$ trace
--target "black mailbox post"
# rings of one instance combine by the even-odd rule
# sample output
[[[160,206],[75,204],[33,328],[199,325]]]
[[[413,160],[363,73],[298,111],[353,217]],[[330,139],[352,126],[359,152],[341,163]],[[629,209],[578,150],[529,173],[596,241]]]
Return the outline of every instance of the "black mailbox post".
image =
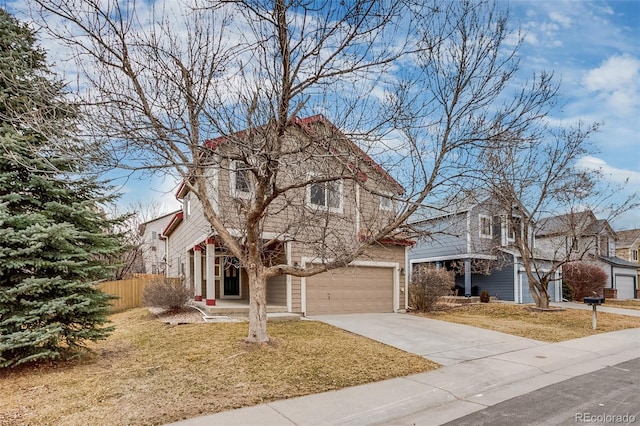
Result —
[[[592,306],[593,310],[592,319],[592,326],[595,331],[597,327],[597,316],[596,307],[599,305],[603,304],[605,300],[604,297],[585,297],[584,299],[584,303],[589,305]]]

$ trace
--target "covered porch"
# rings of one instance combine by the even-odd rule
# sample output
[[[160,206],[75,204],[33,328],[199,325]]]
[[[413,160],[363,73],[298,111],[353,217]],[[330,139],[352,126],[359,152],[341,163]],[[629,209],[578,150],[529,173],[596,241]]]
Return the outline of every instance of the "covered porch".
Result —
[[[214,237],[209,237],[204,241],[187,249],[187,256],[188,262],[184,269],[185,278],[185,285],[190,287],[193,291],[194,305],[212,314],[247,314],[249,309],[249,280],[246,271],[240,264],[239,260],[231,255],[225,248],[219,244]],[[267,283],[268,312],[274,313],[281,312],[287,312],[286,280],[284,276],[271,278]],[[286,261],[283,243],[281,252],[268,254],[275,255],[274,259],[280,263]]]

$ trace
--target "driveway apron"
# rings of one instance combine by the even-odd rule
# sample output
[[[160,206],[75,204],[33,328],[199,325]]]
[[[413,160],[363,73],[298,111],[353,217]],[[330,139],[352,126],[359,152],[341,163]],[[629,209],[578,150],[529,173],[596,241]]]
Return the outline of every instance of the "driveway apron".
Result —
[[[322,315],[309,318],[321,321],[348,331],[424,357],[445,366],[452,365],[467,361],[484,358],[542,345],[542,342],[493,331],[406,314],[388,313],[377,314]]]

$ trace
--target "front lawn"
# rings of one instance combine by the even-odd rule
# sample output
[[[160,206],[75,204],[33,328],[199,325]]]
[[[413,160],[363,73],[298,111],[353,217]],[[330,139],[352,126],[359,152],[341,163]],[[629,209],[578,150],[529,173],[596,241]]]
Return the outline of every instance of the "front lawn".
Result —
[[[633,300],[624,300],[610,299],[606,299],[604,306],[608,306],[612,307],[628,309],[640,310],[640,300],[635,299]]]
[[[499,303],[482,303],[466,305],[426,314],[419,314],[429,318],[479,327],[519,336],[547,342],[558,342],[588,336],[593,334],[640,327],[640,317],[634,317],[597,312],[597,330],[592,330],[592,312],[585,310],[567,309],[560,312],[540,312],[529,310],[528,306]]]
[[[0,424],[131,425],[162,424],[187,418],[270,401],[326,391],[431,370],[438,366],[422,358],[318,322],[306,321],[269,324],[269,333],[273,340],[272,344],[255,347],[243,343],[247,330],[247,323],[214,323],[171,326],[160,323],[146,309],[135,309],[110,316],[117,330],[108,340],[93,345],[94,354],[85,359],[60,365],[0,371]]]

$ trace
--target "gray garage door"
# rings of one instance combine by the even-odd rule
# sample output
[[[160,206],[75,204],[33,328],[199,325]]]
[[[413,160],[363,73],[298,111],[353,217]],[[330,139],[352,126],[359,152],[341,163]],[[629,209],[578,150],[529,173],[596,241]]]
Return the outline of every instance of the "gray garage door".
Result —
[[[615,275],[615,285],[617,289],[617,299],[633,299],[635,296],[635,278],[631,276]]]
[[[326,272],[306,279],[306,315],[385,312],[393,312],[393,268],[371,267],[349,267]]]

